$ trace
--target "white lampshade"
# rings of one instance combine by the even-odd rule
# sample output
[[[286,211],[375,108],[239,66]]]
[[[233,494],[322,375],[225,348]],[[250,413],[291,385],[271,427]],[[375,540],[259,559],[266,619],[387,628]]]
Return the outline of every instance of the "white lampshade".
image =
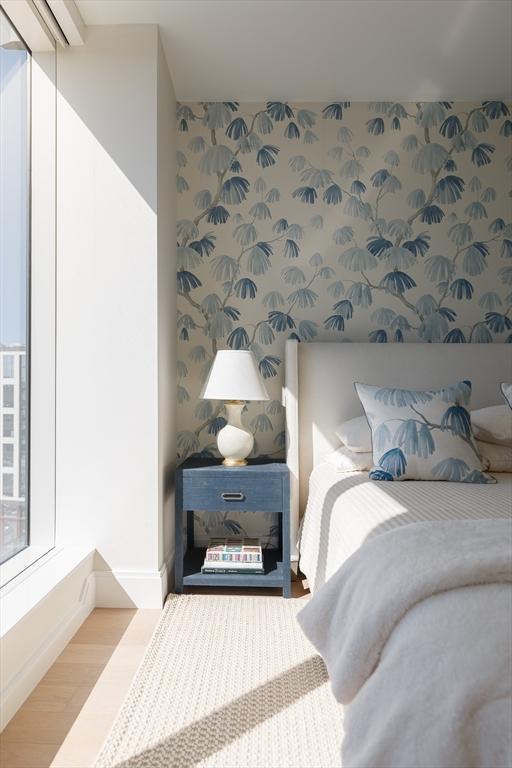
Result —
[[[268,400],[269,397],[259,371],[255,357],[251,351],[243,350],[222,350],[217,353],[201,395],[201,399],[259,401]]]

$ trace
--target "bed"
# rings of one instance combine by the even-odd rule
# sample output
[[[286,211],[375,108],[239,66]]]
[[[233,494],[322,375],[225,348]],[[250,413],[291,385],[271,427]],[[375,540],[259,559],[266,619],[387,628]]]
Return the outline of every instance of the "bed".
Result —
[[[287,459],[291,480],[291,542],[292,560],[300,563],[301,570],[308,578],[310,589],[314,591],[368,538],[390,528],[424,520],[440,520],[494,516],[501,517],[511,515],[512,476],[500,473],[497,485],[483,488],[468,488],[460,484],[410,481],[390,486],[369,481],[367,473],[340,474],[322,460],[340,444],[334,430],[340,422],[364,414],[354,387],[355,381],[416,389],[440,387],[464,379],[472,380],[472,409],[503,403],[498,382],[512,380],[512,349],[506,344],[483,345],[479,344],[450,345],[430,344],[299,343],[291,340],[286,343],[284,403],[286,408]]]
[[[508,768],[512,763],[512,473],[496,473],[497,484],[479,485],[431,481],[377,482],[369,480],[367,472],[342,473],[322,459],[338,444],[333,430],[342,421],[363,414],[353,386],[355,381],[413,389],[435,388],[468,378],[473,384],[472,409],[500,403],[499,382],[512,380],[512,359],[509,345],[434,345],[298,344],[288,341],[286,356],[287,458],[292,480],[292,512],[295,552],[314,596],[298,616],[301,626],[326,663],[334,696],[345,706],[342,768]]]
[[[512,474],[504,473],[494,474],[498,481],[494,486],[470,486],[458,483],[411,481],[399,483],[378,483],[368,480],[368,473],[362,472],[341,473],[331,464],[321,462],[312,471],[309,482],[309,495],[300,532],[300,569],[306,575],[311,592],[316,592],[360,546],[382,533],[408,524],[431,521],[468,520],[486,518],[510,519],[512,503]]]

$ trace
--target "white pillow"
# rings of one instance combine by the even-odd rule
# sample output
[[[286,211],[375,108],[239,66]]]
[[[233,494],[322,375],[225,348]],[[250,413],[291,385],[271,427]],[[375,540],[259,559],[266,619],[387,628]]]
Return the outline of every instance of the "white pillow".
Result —
[[[476,445],[482,457],[485,469],[492,472],[512,472],[512,447],[483,442],[477,440]]]
[[[365,416],[361,416],[345,421],[336,428],[335,433],[342,443],[351,451],[358,453],[372,453],[372,448],[371,431]]]
[[[512,446],[512,409],[506,404],[492,406],[473,411],[471,413],[471,421],[475,438],[484,442],[508,446]]]
[[[339,472],[364,471],[369,471],[373,464],[372,452],[363,453],[359,452],[357,453],[353,452],[345,446],[342,446],[337,449],[325,457],[325,461],[335,467]]]

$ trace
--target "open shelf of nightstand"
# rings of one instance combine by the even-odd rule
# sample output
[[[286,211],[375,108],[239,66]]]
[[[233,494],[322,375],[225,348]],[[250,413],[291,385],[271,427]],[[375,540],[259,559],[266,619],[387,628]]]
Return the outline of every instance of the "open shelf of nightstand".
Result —
[[[206,552],[205,548],[195,547],[187,550],[184,559],[183,586],[255,586],[282,587],[283,581],[283,574],[282,553],[280,549],[270,549],[264,550],[263,561],[265,574],[201,574],[201,568],[203,564]]]

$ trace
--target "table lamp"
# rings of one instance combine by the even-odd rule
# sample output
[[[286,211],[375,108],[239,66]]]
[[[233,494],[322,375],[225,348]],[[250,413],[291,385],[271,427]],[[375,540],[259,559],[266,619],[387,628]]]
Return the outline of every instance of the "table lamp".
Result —
[[[232,467],[247,465],[246,457],[251,453],[254,443],[253,434],[243,426],[241,419],[244,401],[267,401],[269,397],[258,369],[256,360],[252,352],[247,350],[222,350],[217,353],[201,394],[201,399],[224,400],[227,414],[227,423],[217,434],[217,444],[219,452],[224,458],[223,464]]]

